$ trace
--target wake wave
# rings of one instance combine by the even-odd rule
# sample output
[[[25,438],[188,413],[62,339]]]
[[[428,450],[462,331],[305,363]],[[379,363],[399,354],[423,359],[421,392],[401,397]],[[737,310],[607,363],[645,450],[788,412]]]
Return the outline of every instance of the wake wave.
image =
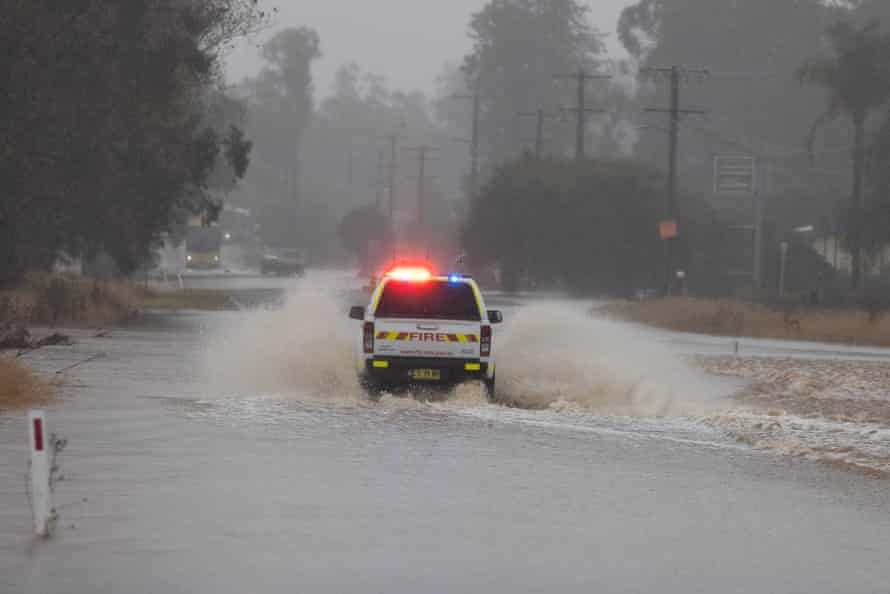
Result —
[[[651,335],[624,324],[593,317],[585,306],[562,303],[552,303],[520,309],[504,328],[503,336],[498,336],[498,397],[506,403],[524,408],[579,409],[604,414],[640,416],[696,415],[713,410],[724,388],[670,352],[669,348],[654,341]]]
[[[355,322],[346,317],[346,299],[352,283],[345,277],[315,272],[296,282],[278,309],[256,309],[239,313],[210,338],[204,359],[203,376],[211,394],[217,397],[237,397],[257,395],[349,400],[354,401],[362,394],[356,378],[354,356]]]
[[[584,306],[565,302],[556,302],[509,311],[505,325],[496,327],[494,345],[497,355],[498,399],[502,405],[534,409],[579,409],[601,414],[646,416],[700,414],[712,408],[716,393],[714,383],[643,333],[625,325],[594,318]],[[348,306],[356,296],[354,279],[323,273],[315,273],[296,283],[279,309],[240,312],[213,337],[208,345],[204,376],[212,394],[228,397],[264,395],[331,400],[354,404],[368,401],[357,381],[354,355],[357,344],[357,323],[345,317]],[[461,408],[488,406],[483,385],[473,383],[456,387],[440,405]],[[417,399],[426,400],[426,394],[416,394]],[[384,396],[383,404],[396,401]]]

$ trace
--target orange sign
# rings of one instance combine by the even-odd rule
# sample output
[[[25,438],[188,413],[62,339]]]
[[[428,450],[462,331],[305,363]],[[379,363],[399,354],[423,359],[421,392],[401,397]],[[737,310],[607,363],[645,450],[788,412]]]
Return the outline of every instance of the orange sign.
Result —
[[[676,239],[678,235],[678,226],[675,220],[660,221],[659,228],[659,233],[662,240],[669,240]]]

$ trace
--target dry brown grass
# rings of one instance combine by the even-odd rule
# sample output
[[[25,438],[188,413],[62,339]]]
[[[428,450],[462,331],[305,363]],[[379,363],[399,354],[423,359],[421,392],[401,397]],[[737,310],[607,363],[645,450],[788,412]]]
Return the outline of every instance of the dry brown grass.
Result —
[[[53,397],[52,387],[38,378],[32,371],[15,360],[0,357],[0,412],[4,411],[21,409],[26,407],[43,405],[51,401]]]
[[[875,314],[859,310],[786,309],[730,300],[683,298],[672,298],[639,302],[624,302],[606,306],[605,312],[618,318],[673,331],[708,334],[722,336],[737,336],[827,342],[876,346],[890,346],[890,314]]]
[[[0,291],[0,322],[14,322],[49,325],[68,323],[108,323],[122,321],[132,316],[138,309],[140,290],[130,283],[114,281],[110,282],[93,280],[88,278],[71,275],[54,275],[34,273],[28,275],[23,283],[16,289]]]
[[[111,324],[126,321],[144,309],[191,309],[217,311],[235,309],[231,296],[224,291],[201,289],[149,289],[139,284],[127,281],[100,281],[73,275],[29,274],[21,285],[13,289],[0,291],[0,325],[7,322],[44,325]]]
[[[174,290],[142,290],[139,304],[144,308],[178,310],[186,309],[210,311],[224,311],[238,309],[229,294],[223,290],[203,289],[178,289]]]

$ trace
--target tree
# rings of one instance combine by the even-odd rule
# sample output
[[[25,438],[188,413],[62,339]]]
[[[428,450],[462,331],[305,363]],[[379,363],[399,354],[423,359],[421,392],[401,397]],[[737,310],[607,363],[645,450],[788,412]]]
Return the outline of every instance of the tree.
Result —
[[[860,28],[842,21],[830,27],[827,32],[833,55],[811,59],[800,70],[799,76],[803,82],[820,86],[829,92],[828,110],[814,123],[810,137],[810,148],[815,141],[816,134],[823,123],[843,115],[850,119],[853,131],[852,162],[852,189],[846,223],[846,240],[852,255],[852,289],[859,289],[862,270],[863,233],[865,220],[863,193],[865,177],[868,120],[872,113],[890,100],[890,36],[881,33],[875,23]]]
[[[367,205],[350,211],[341,220],[339,226],[339,234],[344,246],[349,253],[358,259],[360,270],[365,273],[369,272],[373,266],[380,264],[380,260],[385,257],[392,240],[390,223],[387,217],[374,205]]]
[[[805,152],[795,140],[805,136],[820,111],[817,104],[818,91],[797,85],[797,71],[803,62],[822,48],[824,29],[836,13],[820,0],[640,0],[623,11],[618,24],[619,37],[632,56],[639,61],[641,68],[679,66],[707,68],[711,75],[704,80],[684,79],[681,96],[684,106],[707,109],[707,119],[686,118],[682,126],[685,179],[712,186],[711,166],[714,154],[748,152],[779,166],[773,170],[792,172],[772,181],[780,194],[786,184],[811,183],[815,189],[825,185],[824,177],[814,181]],[[664,163],[664,125],[649,114],[634,117],[642,128],[636,154],[654,164]],[[637,104],[638,114],[645,107],[667,104],[667,82],[642,71]]]
[[[479,92],[481,109],[480,131],[486,158],[490,170],[496,164],[514,159],[520,153],[521,141],[517,126],[517,113],[535,111],[541,107],[551,113],[575,105],[575,89],[567,84],[554,84],[554,75],[575,73],[580,69],[596,71],[596,59],[604,50],[600,34],[588,21],[588,8],[575,0],[490,0],[471,20],[469,33],[475,47],[463,60],[463,70],[467,88]],[[553,152],[560,153],[570,147],[571,128],[564,127],[553,132]],[[597,90],[590,88],[591,97]]]
[[[219,51],[235,36],[255,26],[259,14],[253,0],[214,0],[172,3],[162,0],[110,4],[96,0],[68,2],[12,0],[5,5],[0,25],[0,69],[9,92],[0,96],[0,283],[14,283],[27,268],[49,268],[61,251],[88,258],[101,250],[110,253],[125,273],[146,262],[150,251],[181,210],[201,208],[211,170],[219,156],[221,135],[203,124],[206,92],[217,83]]]
[[[516,288],[522,281],[534,286],[561,286],[581,294],[630,296],[638,289],[664,287],[663,245],[657,232],[662,213],[664,175],[656,169],[629,158],[577,162],[573,159],[535,159],[530,155],[500,167],[472,205],[462,234],[471,266],[480,271],[490,266],[499,267],[505,288]],[[716,210],[705,195],[686,194],[677,206],[682,231],[674,246],[677,269],[686,271],[689,290],[701,295],[726,296],[734,289],[734,264],[746,266],[750,263],[747,246],[727,239],[728,219]]]
[[[538,160],[529,156],[500,167],[472,205],[463,239],[471,262],[476,267],[494,264],[500,267],[507,286],[516,285],[517,279],[523,278],[537,286],[563,284],[578,292],[626,293],[636,288],[653,286],[660,267],[651,254],[658,253],[658,240],[655,232],[659,215],[661,178],[658,173],[629,161],[586,161],[579,164],[573,160],[555,159]]]
[[[249,181],[252,186],[262,186],[255,207],[264,237],[269,244],[293,246],[299,239],[294,232],[300,218],[301,202],[299,183],[301,168],[300,152],[304,136],[311,123],[314,109],[314,90],[311,71],[312,63],[321,56],[319,35],[313,30],[308,28],[290,28],[279,32],[262,47],[261,54],[265,62],[263,70],[256,78],[245,81],[244,86],[252,96],[249,104],[248,133],[255,140],[254,161],[258,169]]]
[[[313,109],[314,93],[310,64],[321,56],[319,35],[313,30],[306,28],[291,28],[278,33],[263,46],[261,54],[267,64],[256,83],[256,89],[261,99],[277,105],[282,115],[287,116],[297,136],[295,144],[299,144],[299,138],[308,126]]]
[[[343,255],[337,237],[338,223],[345,214],[373,202],[387,215],[392,161],[390,136],[397,134],[394,194],[395,219],[405,221],[416,203],[418,163],[403,147],[426,145],[438,147],[434,174],[441,177],[429,185],[429,203],[437,201],[437,187],[445,200],[449,195],[460,194],[458,173],[466,162],[466,148],[451,141],[458,133],[452,133],[433,118],[429,99],[422,93],[401,91],[390,88],[381,76],[366,71],[356,64],[347,62],[336,72],[330,93],[320,100],[300,141],[299,203],[295,214],[262,215],[264,219],[272,218],[287,226],[287,237],[304,245],[315,261],[327,261]],[[272,213],[276,197],[287,193],[295,181],[292,169],[270,150],[284,134],[283,126],[262,128],[250,125],[250,136],[257,143],[256,158],[247,182],[250,187],[249,199],[260,213]],[[250,110],[251,122],[265,117],[263,104],[253,101]]]
[[[873,255],[890,243],[890,105],[883,110],[880,124],[868,135],[864,190],[865,195],[863,241],[864,248]]]

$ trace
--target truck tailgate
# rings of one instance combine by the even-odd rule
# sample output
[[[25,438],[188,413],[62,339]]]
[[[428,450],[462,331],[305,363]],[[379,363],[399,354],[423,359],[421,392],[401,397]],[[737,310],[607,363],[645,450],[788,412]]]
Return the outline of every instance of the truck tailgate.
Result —
[[[375,354],[382,356],[407,357],[423,357],[475,359],[480,357],[480,334],[481,326],[479,322],[442,321],[432,320],[382,319],[378,318],[375,323]]]

